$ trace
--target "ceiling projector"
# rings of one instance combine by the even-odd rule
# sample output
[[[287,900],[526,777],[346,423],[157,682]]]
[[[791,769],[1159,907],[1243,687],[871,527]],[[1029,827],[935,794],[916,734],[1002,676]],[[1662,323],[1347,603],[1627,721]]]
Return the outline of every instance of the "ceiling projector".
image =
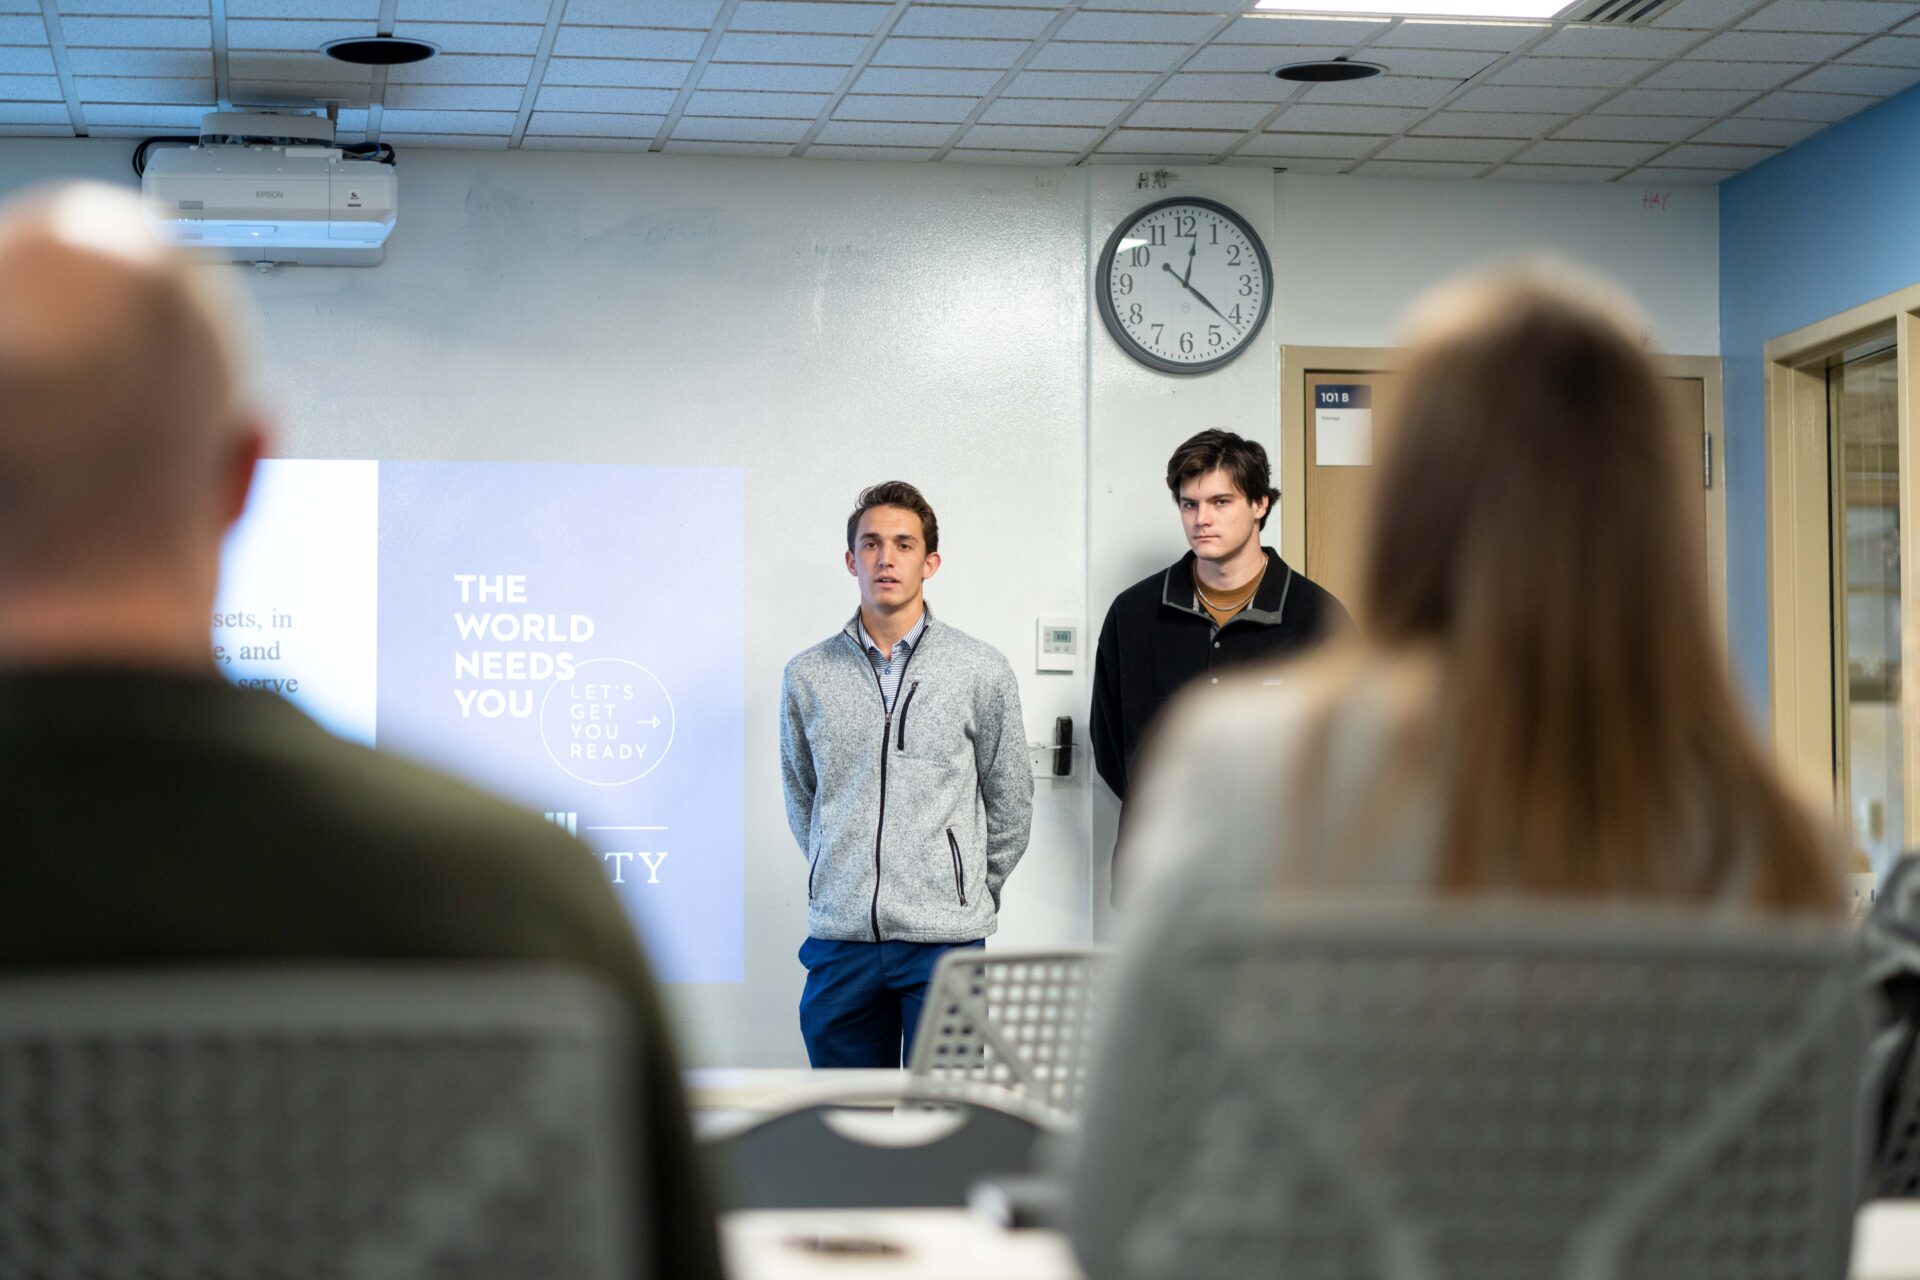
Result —
[[[397,214],[397,178],[391,147],[380,144],[337,145],[333,121],[317,116],[227,112],[206,115],[198,139],[149,139],[135,154],[148,222],[158,236],[215,261],[261,264],[378,266]]]

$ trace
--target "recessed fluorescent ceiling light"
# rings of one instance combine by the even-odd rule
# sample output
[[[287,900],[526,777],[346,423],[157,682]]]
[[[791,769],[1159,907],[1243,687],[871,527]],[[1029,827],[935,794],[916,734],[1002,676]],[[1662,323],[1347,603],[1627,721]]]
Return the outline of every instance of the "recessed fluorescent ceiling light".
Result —
[[[1259,0],[1254,8],[1263,13],[1320,14],[1360,14],[1383,17],[1400,16],[1472,18],[1537,19],[1552,18],[1573,7],[1573,0]]]

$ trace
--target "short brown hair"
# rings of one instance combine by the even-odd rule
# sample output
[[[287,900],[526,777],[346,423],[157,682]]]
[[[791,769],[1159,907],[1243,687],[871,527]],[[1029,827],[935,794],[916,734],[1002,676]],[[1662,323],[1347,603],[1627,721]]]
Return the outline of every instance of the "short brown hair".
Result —
[[[858,496],[855,509],[847,520],[847,543],[849,552],[853,550],[860,519],[868,511],[877,507],[889,506],[901,508],[915,514],[921,522],[927,553],[938,552],[938,523],[933,509],[918,489],[907,481],[886,481],[867,487]]]
[[[1166,481],[1177,502],[1181,483],[1217,469],[1224,470],[1250,504],[1264,498],[1269,502],[1267,510],[1258,521],[1263,530],[1279,496],[1278,490],[1272,486],[1268,456],[1262,445],[1228,431],[1213,429],[1196,434],[1181,444],[1168,462]]]

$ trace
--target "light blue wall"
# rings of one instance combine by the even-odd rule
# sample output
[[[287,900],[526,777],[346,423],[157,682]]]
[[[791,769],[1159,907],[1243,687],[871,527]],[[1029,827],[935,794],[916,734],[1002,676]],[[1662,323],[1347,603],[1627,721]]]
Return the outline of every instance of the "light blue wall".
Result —
[[[1768,659],[1763,376],[1763,347],[1767,340],[1920,281],[1920,91],[1918,87],[1815,137],[1720,186],[1721,340],[1725,379],[1729,616],[1736,667],[1755,707],[1765,715]]]

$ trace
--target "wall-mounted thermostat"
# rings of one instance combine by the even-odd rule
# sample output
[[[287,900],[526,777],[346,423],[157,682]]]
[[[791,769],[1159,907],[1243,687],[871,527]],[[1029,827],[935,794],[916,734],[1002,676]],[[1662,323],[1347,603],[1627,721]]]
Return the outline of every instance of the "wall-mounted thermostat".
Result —
[[[1042,672],[1075,672],[1079,669],[1080,637],[1080,625],[1077,619],[1049,618],[1038,619],[1036,654],[1036,670]]]

